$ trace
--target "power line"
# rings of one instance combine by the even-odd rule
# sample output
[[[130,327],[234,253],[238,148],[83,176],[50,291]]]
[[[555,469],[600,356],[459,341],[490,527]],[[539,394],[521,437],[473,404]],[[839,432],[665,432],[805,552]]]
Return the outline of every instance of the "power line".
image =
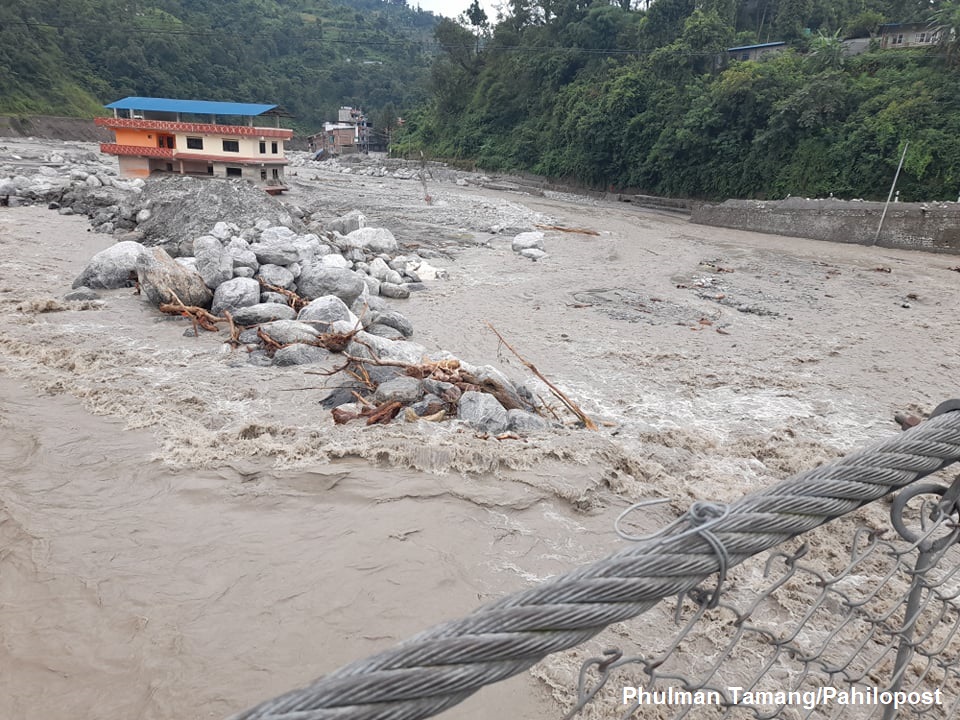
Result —
[[[602,56],[648,56],[655,52],[666,53],[673,57],[709,57],[722,54],[724,50],[695,51],[691,50],[673,50],[667,51],[663,48],[648,50],[620,48],[585,48],[577,46],[554,45],[550,46],[508,45],[487,44],[481,47],[482,52],[492,52],[535,54],[556,54],[563,53]],[[312,39],[325,43],[354,46],[411,48],[419,46],[425,53],[434,54],[459,50],[472,51],[476,49],[474,44],[447,44],[430,41],[404,40],[384,40],[320,37]],[[148,28],[140,26],[123,27],[123,33],[144,35],[199,37],[233,37],[247,39],[259,37],[273,39],[275,35],[267,33],[239,33],[209,30],[183,30]],[[56,29],[76,28],[77,24],[60,24],[23,21],[16,21],[8,24],[39,28]]]

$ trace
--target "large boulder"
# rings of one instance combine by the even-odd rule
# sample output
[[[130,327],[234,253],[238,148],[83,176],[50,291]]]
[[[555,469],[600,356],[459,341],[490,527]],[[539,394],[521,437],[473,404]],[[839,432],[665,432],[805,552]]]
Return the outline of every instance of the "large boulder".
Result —
[[[361,276],[355,272],[341,268],[335,268],[312,265],[303,268],[297,282],[299,293],[303,296],[309,298],[316,298],[327,295],[334,295],[338,297],[348,306],[352,305],[355,300],[362,294],[366,286]]]
[[[225,251],[223,246],[217,238],[206,234],[195,239],[193,243],[193,253],[197,263],[197,271],[209,288],[216,289],[220,284],[229,280],[234,276],[234,259],[232,255]]]
[[[270,322],[276,320],[293,320],[297,314],[293,308],[287,305],[275,303],[258,303],[253,305],[238,308],[232,312],[233,319],[236,324],[247,326]]]
[[[423,396],[423,389],[420,379],[407,376],[401,376],[380,384],[374,394],[374,402],[378,404],[396,401],[406,404],[415,402]]]
[[[486,393],[469,391],[462,394],[458,407],[458,418],[464,421],[474,428],[482,432],[497,434],[505,432],[509,426],[509,420],[507,412],[494,396]]]
[[[410,364],[419,364],[427,354],[426,349],[422,346],[416,343],[405,341],[395,341],[361,331],[356,334],[347,349],[348,354],[358,357],[372,359],[393,360]]]
[[[129,284],[131,273],[136,271],[139,259],[148,253],[148,249],[139,243],[132,241],[122,241],[94,255],[88,264],[73,282],[72,287],[77,288],[84,286],[96,289],[112,289],[124,287]]]
[[[189,270],[175,260],[162,248],[157,247],[146,252],[139,258],[136,269],[141,295],[155,305],[179,301],[188,306],[210,307],[213,295],[200,275]]]
[[[399,248],[396,238],[387,228],[362,227],[347,234],[345,239],[348,246],[361,249],[370,254],[395,254]]]
[[[544,250],[544,233],[537,231],[519,233],[513,238],[512,245],[513,252],[519,252],[526,249],[534,248],[540,250]]]
[[[250,251],[254,253],[259,263],[264,264],[285,265],[299,261],[300,255],[292,239],[284,239],[265,241],[261,240],[261,242],[250,245]]]
[[[339,297],[333,296],[323,296],[313,300],[299,311],[297,319],[302,322],[332,324],[338,321],[347,321],[353,329],[359,324],[359,320]]]
[[[320,363],[328,361],[331,357],[331,353],[325,349],[320,347],[297,343],[277,350],[274,356],[274,364],[278,366],[289,366]]]
[[[334,231],[344,235],[365,227],[366,223],[366,218],[359,210],[354,210],[326,224],[326,229],[330,231]]]
[[[261,288],[259,282],[253,279],[238,277],[222,283],[215,290],[212,303],[212,313],[219,314],[224,310],[234,311],[239,308],[247,307],[259,304]]]
[[[232,257],[234,269],[242,267],[249,268],[256,272],[259,268],[259,262],[254,254],[250,249],[249,243],[245,240],[236,236],[230,240],[224,247],[223,252]]]
[[[294,274],[286,268],[275,264],[265,264],[260,266],[258,274],[260,279],[267,284],[289,290],[294,287]]]
[[[414,328],[410,320],[400,313],[395,311],[387,311],[385,312],[377,312],[373,313],[372,322],[380,325],[387,326],[396,330],[405,337],[413,336]]]
[[[293,320],[278,320],[261,325],[260,329],[266,334],[282,345],[293,343],[310,343],[315,342],[320,332],[309,324]]]

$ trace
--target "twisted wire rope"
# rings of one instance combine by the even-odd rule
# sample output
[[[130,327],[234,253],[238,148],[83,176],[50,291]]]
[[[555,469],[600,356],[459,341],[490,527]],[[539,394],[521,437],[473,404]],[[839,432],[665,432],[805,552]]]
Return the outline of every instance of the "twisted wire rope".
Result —
[[[674,523],[663,534],[641,540],[601,560],[484,606],[463,618],[439,624],[383,652],[349,664],[303,688],[290,691],[234,716],[232,720],[417,720],[435,715],[462,701],[482,687],[523,672],[548,655],[583,643],[611,624],[638,616],[665,598],[690,591],[712,575],[893,492],[960,459],[960,412],[935,412],[933,417],[905,432],[826,465],[799,474],[731,504],[724,513],[704,523],[690,517],[689,527]]]

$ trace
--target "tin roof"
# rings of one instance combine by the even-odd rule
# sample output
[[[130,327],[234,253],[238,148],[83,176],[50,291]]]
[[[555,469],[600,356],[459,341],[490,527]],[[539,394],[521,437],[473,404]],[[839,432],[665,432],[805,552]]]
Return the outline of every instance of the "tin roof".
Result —
[[[110,109],[135,110],[153,112],[183,113],[205,115],[230,115],[253,116],[260,115],[274,109],[277,105],[172,99],[163,98],[128,97],[104,106]]]
[[[778,41],[776,42],[771,42],[759,44],[749,45],[727,48],[727,52],[762,48],[786,45],[785,41]]]

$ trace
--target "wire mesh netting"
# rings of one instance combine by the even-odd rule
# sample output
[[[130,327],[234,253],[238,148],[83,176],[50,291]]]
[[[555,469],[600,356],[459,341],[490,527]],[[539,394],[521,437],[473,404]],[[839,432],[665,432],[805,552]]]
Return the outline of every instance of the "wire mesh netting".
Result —
[[[533,671],[570,710],[567,718],[776,718],[834,718],[953,717],[960,706],[960,558],[955,495],[960,494],[960,479],[950,488],[923,484],[906,489],[893,503],[886,519],[879,503],[856,517],[817,530],[774,551],[751,559],[731,572],[720,589],[705,586],[632,621],[611,626],[591,648],[578,648],[548,659]]]

